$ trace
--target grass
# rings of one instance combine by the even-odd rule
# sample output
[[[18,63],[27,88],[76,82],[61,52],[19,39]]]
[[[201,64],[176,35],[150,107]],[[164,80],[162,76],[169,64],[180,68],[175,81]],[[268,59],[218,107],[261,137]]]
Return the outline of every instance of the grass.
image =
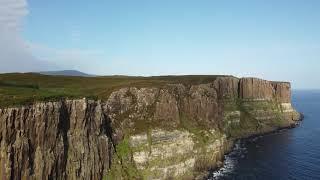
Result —
[[[106,100],[112,92],[123,87],[162,87],[171,84],[175,84],[179,83],[187,85],[213,82],[218,76],[212,75],[198,75],[176,76],[137,77],[131,76],[112,76],[90,77],[55,76],[50,76],[33,73],[10,73],[6,74],[0,74],[0,107],[4,107],[11,106],[29,104],[38,101],[57,100],[63,98],[80,98],[85,97],[89,98]]]
[[[140,173],[137,169],[132,159],[132,150],[129,144],[129,140],[126,136],[117,146],[116,149],[110,170],[108,171],[106,176],[102,179],[110,180],[114,180],[121,179],[121,180],[142,179],[142,177]]]
[[[227,135],[227,136],[232,138],[245,137],[251,134],[262,131],[267,128],[271,129],[275,127],[279,127],[286,123],[282,118],[281,114],[282,112],[281,107],[278,102],[274,101],[248,101],[241,99],[237,99],[225,102],[224,110],[228,112],[229,111],[241,111],[240,120],[239,124],[235,124],[231,123],[230,125],[224,123],[224,131]],[[270,113],[276,117],[267,120],[262,120],[255,118],[261,116],[263,117],[264,115],[260,115],[258,111],[263,112],[261,113],[266,113],[266,117]],[[234,117],[230,117],[224,120],[225,123],[232,119]]]

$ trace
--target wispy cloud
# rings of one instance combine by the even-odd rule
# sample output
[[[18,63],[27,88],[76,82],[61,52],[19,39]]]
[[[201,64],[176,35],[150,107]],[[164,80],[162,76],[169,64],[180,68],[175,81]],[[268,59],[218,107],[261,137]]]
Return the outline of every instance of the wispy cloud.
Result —
[[[51,67],[47,62],[37,60],[30,52],[26,42],[21,35],[20,31],[23,26],[23,20],[29,14],[28,8],[28,4],[26,0],[0,0],[0,61],[1,65],[0,68],[0,72],[20,72],[37,71],[47,69]]]
[[[8,30],[18,30],[20,27],[23,20],[25,16],[29,13],[26,0],[0,0],[0,27],[5,29]]]
[[[23,27],[25,18],[29,13],[27,0],[0,0],[0,73],[7,72],[22,72],[39,71],[61,69],[77,69],[85,71],[91,71],[101,57],[102,52],[94,50],[79,49],[75,48],[67,49],[60,49],[52,48],[44,44],[40,44],[36,42],[31,42],[22,37],[21,30]],[[71,28],[69,36],[71,41],[75,44],[80,41],[81,35],[80,28],[74,24]],[[88,63],[89,60],[92,63]]]

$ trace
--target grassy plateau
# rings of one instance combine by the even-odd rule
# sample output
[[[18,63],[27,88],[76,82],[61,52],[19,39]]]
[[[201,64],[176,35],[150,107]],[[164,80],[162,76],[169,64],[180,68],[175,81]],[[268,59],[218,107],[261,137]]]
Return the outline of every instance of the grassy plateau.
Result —
[[[104,100],[108,98],[111,92],[112,92],[123,87],[161,87],[166,85],[179,83],[188,85],[195,84],[208,83],[213,81],[218,77],[215,75],[197,75],[175,76],[159,76],[149,77],[127,76],[109,76],[87,77],[63,76],[51,76],[34,73],[9,73],[7,74],[0,74],[0,107],[4,107],[20,105],[30,104],[36,101],[42,101],[57,100],[63,98],[81,98],[85,97],[87,98]]]

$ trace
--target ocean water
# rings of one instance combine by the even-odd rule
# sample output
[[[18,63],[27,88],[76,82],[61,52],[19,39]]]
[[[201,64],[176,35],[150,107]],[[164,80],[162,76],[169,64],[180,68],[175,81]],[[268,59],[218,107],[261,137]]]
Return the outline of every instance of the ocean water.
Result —
[[[304,91],[293,91],[292,101],[294,106],[298,111],[303,113],[305,117],[302,123],[297,128],[285,130],[272,134],[246,140],[238,141],[233,152],[226,156],[226,160],[223,168],[218,171],[212,172],[209,179],[216,180],[233,179],[238,180],[284,180],[288,179],[297,180],[320,180],[320,91],[313,91],[309,90]]]

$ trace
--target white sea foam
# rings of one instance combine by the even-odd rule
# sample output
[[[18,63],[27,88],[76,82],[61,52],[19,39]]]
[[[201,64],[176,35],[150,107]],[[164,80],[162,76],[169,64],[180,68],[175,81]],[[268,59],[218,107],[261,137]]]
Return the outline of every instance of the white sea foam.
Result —
[[[244,158],[247,151],[246,149],[240,141],[239,141],[237,142],[236,142],[232,151],[232,152],[227,155],[225,155],[225,159],[224,163],[222,167],[216,171],[212,172],[212,173],[209,178],[209,180],[215,180],[224,179],[222,178],[232,173],[237,164],[239,159],[242,158]]]

